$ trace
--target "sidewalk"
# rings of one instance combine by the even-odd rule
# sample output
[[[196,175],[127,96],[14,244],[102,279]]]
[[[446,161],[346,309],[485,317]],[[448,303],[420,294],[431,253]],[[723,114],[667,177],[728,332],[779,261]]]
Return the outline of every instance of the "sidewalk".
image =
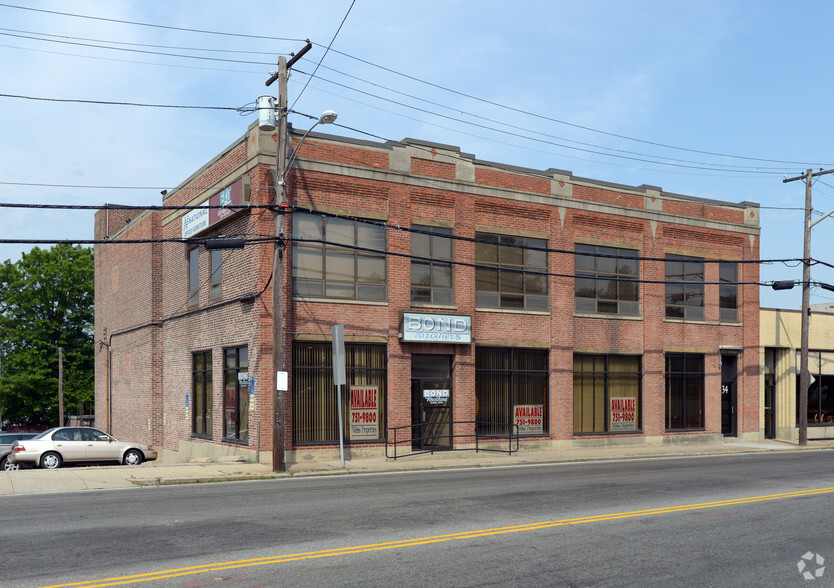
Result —
[[[275,473],[268,464],[240,462],[180,463],[170,464],[150,462],[137,467],[121,466],[90,466],[66,467],[56,470],[31,469],[0,473],[0,495],[15,495],[182,484],[330,475],[505,466],[648,458],[746,454],[750,453],[829,450],[834,449],[834,440],[810,441],[805,449],[787,442],[768,440],[757,443],[727,442],[714,444],[646,445],[578,448],[563,450],[522,450],[513,454],[491,452],[449,451],[403,457],[396,460],[388,460],[383,456],[346,460],[344,470],[338,459],[290,464],[287,472]]]

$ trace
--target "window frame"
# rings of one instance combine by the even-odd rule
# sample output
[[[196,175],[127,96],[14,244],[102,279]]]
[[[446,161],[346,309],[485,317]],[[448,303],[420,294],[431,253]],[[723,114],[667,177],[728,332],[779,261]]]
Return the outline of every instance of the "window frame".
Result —
[[[210,285],[209,289],[210,293],[210,300],[222,299],[222,279],[223,251],[221,250],[210,250]]]
[[[250,394],[248,378],[245,386],[241,385],[238,374],[244,371],[249,372],[248,351],[248,345],[223,348],[223,416],[222,421],[223,425],[222,436],[224,441],[242,444],[248,444],[249,438]],[[233,397],[231,403],[229,396],[229,380],[231,375],[233,379]],[[234,415],[232,424],[234,429],[230,434],[230,414]],[[232,353],[234,358],[234,365],[229,366],[229,360]],[[246,356],[245,362],[241,360],[242,351]],[[241,435],[242,431],[245,431],[245,435]],[[241,415],[245,415],[245,419]]]
[[[739,273],[738,275],[739,266],[738,262],[732,261],[720,261],[719,266],[719,322],[728,323],[739,323]],[[726,275],[729,270],[732,270],[731,275]]]
[[[349,219],[297,212],[292,215],[293,238],[306,240],[295,240],[292,249],[293,296],[299,298],[318,298],[334,300],[351,300],[367,302],[386,302],[388,286],[387,237],[383,227],[357,219]],[[381,268],[382,278],[374,278]],[[328,271],[328,265],[333,265],[334,269]],[[346,229],[350,225],[349,236]],[[351,263],[345,263],[349,257]]]
[[[625,316],[640,316],[639,259],[639,250],[621,247],[576,243],[574,247],[574,308],[576,313],[584,313]],[[615,291],[613,296],[607,296],[600,288],[600,281],[612,282]],[[581,294],[589,280],[593,283],[593,296],[585,296]],[[632,260],[635,267],[634,273],[628,273],[626,265],[619,260]],[[601,267],[607,260],[613,260],[614,268]],[[628,298],[630,289],[634,289],[633,299]],[[588,267],[589,261],[592,267]]]
[[[613,435],[642,433],[642,357],[638,355],[610,354],[595,354],[575,353],[573,357],[573,434],[577,436],[584,435]],[[612,382],[618,375],[632,378],[636,378],[635,415],[635,428],[631,429],[617,430],[611,430],[611,404]],[[577,401],[577,386],[584,383],[586,375],[592,379],[592,385],[596,387],[601,377],[603,386],[601,414],[598,407],[594,405],[591,409],[594,414],[593,419],[595,423],[598,413],[603,429],[581,430],[582,414],[577,412],[582,410]],[[636,360],[636,371],[612,371],[611,364],[613,359],[630,360]],[[578,369],[577,363],[582,360],[603,361],[603,370],[591,369],[593,370]],[[581,427],[576,427],[579,421]],[[624,396],[630,398],[633,396]]]
[[[339,443],[337,392],[333,377],[332,342],[294,341],[293,349],[293,445],[331,445]],[[388,366],[387,346],[383,344],[367,343],[345,343],[345,367],[346,383],[342,388],[342,431],[344,444],[384,443],[387,433],[387,414],[388,410],[387,393]],[[378,439],[350,439],[350,406],[351,386],[365,386],[376,385],[378,403]],[[381,366],[356,365],[362,357],[379,359]],[[304,399],[299,395],[308,393],[316,396]],[[303,347],[313,350],[305,354]]]
[[[549,408],[550,395],[549,390],[549,350],[526,348],[475,346],[475,378],[476,426],[478,434],[505,434],[509,432],[502,425],[515,425],[514,407],[539,403],[534,401],[535,390],[521,390],[524,384],[534,385],[534,378],[540,378],[543,385],[541,402],[542,410],[542,433],[519,434],[524,437],[545,437],[550,435]],[[483,367],[487,353],[492,354],[506,353],[501,366]],[[503,394],[507,396],[497,399],[503,406],[488,407],[484,395],[498,396]],[[508,420],[504,422],[490,418],[480,418],[486,411],[486,415],[506,412]],[[524,369],[519,365],[523,363],[528,364],[539,360],[544,367],[540,369]],[[492,385],[490,390],[483,390],[484,377]],[[518,402],[522,393],[532,400]],[[497,389],[503,383],[506,390]],[[497,355],[493,355],[492,359],[502,359]]]
[[[688,256],[667,254],[665,262],[665,318],[678,320],[703,322],[705,318],[705,262],[703,258]],[[678,272],[675,268],[676,264],[682,264],[678,274],[669,272]],[[680,298],[680,302],[672,303],[676,296]]]
[[[454,306],[454,270],[452,262],[454,258],[454,243],[452,239],[453,233],[452,228],[428,226],[415,224],[411,227],[422,232],[411,232],[411,256],[429,258],[430,262],[411,258],[411,304],[423,304],[443,306]],[[428,285],[415,283],[415,268],[428,266]],[[445,268],[449,275],[449,287],[437,285],[436,273],[444,270],[440,268]],[[428,237],[428,251],[419,251],[420,245],[415,243],[424,237]],[[418,290],[428,290],[427,300],[425,294],[419,295]],[[448,248],[448,256],[444,256],[443,250]],[[444,296],[448,298],[439,299]]]
[[[519,236],[478,231],[475,235],[475,273],[476,309],[495,309],[534,312],[550,312],[548,239],[542,238]],[[543,256],[543,265],[534,265],[534,256]],[[533,290],[534,281],[540,281],[537,291]],[[489,250],[494,248],[494,254]]]
[[[188,290],[187,305],[190,307],[199,306],[199,291],[200,287],[199,280],[199,248],[195,247],[187,251],[187,268]]]
[[[665,427],[667,431],[705,430],[705,387],[706,371],[705,367],[706,359],[704,354],[690,353],[666,353],[665,358]],[[697,424],[691,424],[690,410],[692,403],[690,397],[693,388],[697,388],[698,420]],[[676,363],[682,365],[683,369],[674,369]],[[680,420],[680,426],[674,426],[676,418]],[[680,413],[673,416],[673,412],[677,407]],[[700,363],[700,369],[692,369],[698,363]],[[673,398],[673,395],[680,395],[680,398]]]
[[[210,439],[213,435],[213,375],[212,354],[211,350],[192,352],[192,386],[191,409],[191,433],[192,437],[206,438]],[[202,417],[203,431],[198,431],[197,421],[198,417]],[[198,368],[198,357],[202,358],[202,367]],[[202,380],[202,386],[198,385],[198,380]],[[198,416],[198,407],[201,407],[200,413]]]

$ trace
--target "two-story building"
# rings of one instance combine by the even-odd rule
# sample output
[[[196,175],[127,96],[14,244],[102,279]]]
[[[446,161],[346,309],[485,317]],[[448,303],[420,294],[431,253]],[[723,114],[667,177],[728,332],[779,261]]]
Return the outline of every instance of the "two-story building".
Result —
[[[113,242],[96,246],[96,424],[120,436],[148,440],[170,460],[235,454],[268,462],[273,448],[273,418],[282,411],[288,462],[335,456],[340,432],[331,340],[334,325],[344,325],[346,380],[342,396],[342,436],[352,455],[380,451],[394,429],[409,448],[470,447],[474,437],[517,427],[524,447],[676,442],[730,437],[759,440],[759,206],[678,195],[652,186],[625,186],[584,178],[556,169],[542,171],[483,161],[452,146],[413,140],[379,143],[311,132],[299,149],[300,132],[290,130],[294,153],[286,177],[287,208],[275,209],[276,135],[252,125],[242,137],[163,198],[164,209],[140,212],[108,208],[96,216],[96,237]],[[283,284],[282,359],[288,376],[285,395],[274,392],[272,287]],[[272,275],[277,213],[284,220],[282,280]],[[244,239],[243,249],[207,249],[201,240],[220,237]]]

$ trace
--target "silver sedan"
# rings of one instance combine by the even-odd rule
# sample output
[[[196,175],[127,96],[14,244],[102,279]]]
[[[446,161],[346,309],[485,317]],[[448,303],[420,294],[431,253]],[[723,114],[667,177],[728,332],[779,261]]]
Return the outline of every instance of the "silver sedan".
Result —
[[[104,432],[88,427],[60,427],[50,429],[31,439],[16,441],[12,444],[11,451],[8,458],[12,463],[33,465],[48,469],[58,468],[65,462],[89,463],[100,462],[113,462],[128,465],[138,465],[143,462],[157,459],[157,452],[147,444],[119,441]]]

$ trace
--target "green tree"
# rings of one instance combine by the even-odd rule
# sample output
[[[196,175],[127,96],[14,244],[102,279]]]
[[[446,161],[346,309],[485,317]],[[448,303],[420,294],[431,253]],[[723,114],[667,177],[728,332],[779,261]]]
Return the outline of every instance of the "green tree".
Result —
[[[14,263],[8,260],[0,266],[0,355],[2,359],[0,378],[0,409],[3,423],[25,425],[56,425],[58,421],[58,348],[63,348],[63,385],[65,414],[75,414],[81,402],[85,408],[94,406],[94,357],[93,334],[94,308],[94,260],[92,248],[60,244],[46,250],[35,247]]]

